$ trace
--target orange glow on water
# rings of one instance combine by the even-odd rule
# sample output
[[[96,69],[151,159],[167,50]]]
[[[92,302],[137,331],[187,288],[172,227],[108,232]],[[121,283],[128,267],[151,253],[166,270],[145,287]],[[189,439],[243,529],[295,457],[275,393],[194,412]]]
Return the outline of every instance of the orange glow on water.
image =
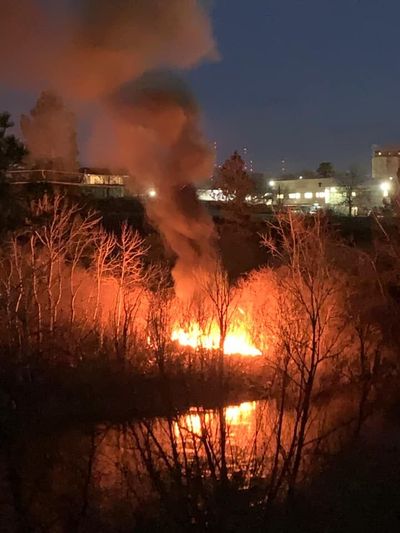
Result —
[[[220,339],[219,327],[214,322],[206,330],[201,328],[197,322],[193,322],[188,328],[182,328],[178,327],[173,330],[171,339],[177,342],[182,346],[189,347],[196,349],[201,348],[211,350],[219,349]],[[225,355],[235,355],[260,356],[261,352],[253,343],[247,330],[244,325],[236,325],[229,330],[224,341],[223,350]]]
[[[179,434],[179,428],[184,429],[197,436],[201,436],[204,431],[210,431],[210,425],[215,424],[217,420],[217,415],[211,411],[206,412],[200,415],[197,408],[193,408],[189,410],[189,412],[180,419],[179,423],[175,423],[175,432],[177,437]],[[242,430],[249,428],[255,416],[257,402],[253,401],[254,402],[246,402],[236,405],[227,406],[223,411],[223,415],[225,419],[225,423],[231,428],[241,428]]]

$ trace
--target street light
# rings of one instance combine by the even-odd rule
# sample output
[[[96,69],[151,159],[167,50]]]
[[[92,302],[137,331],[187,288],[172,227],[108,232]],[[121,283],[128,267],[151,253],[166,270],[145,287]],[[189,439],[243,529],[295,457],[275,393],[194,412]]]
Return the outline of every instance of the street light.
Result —
[[[389,196],[389,191],[391,187],[391,184],[387,182],[382,182],[380,185],[381,190],[382,190],[384,198]]]

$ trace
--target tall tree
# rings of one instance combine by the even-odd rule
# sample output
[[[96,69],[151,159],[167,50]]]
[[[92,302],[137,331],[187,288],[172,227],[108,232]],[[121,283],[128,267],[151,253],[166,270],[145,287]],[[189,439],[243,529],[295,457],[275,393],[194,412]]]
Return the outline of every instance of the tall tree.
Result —
[[[74,114],[66,108],[61,97],[52,91],[43,91],[29,115],[21,115],[21,129],[30,153],[30,163],[39,168],[74,172],[78,167],[78,152],[76,130],[76,122]]]
[[[327,178],[334,177],[335,173],[335,171],[332,163],[330,162],[321,162],[317,170],[317,173],[319,177],[323,178]]]
[[[337,179],[343,199],[342,205],[346,207],[348,216],[353,216],[353,208],[358,207],[363,207],[363,204],[368,204],[370,200],[369,196],[369,191],[362,187],[362,184],[365,179],[361,170],[358,166],[354,165],[343,175],[337,177]]]
[[[14,165],[19,164],[22,160],[26,152],[24,145],[13,135],[7,134],[7,130],[13,127],[10,114],[8,112],[0,113],[0,180],[3,181],[7,170]]]
[[[26,150],[22,142],[13,135],[8,134],[7,131],[14,126],[11,120],[10,113],[4,112],[0,114],[0,232],[16,226],[23,216],[23,212],[14,193],[15,189],[10,186],[6,179],[7,172],[21,162],[26,154]]]
[[[218,171],[217,180],[217,184],[229,202],[237,206],[243,206],[246,198],[254,189],[254,184],[249,174],[246,170],[244,161],[237,151],[235,151],[230,158],[229,157]]]

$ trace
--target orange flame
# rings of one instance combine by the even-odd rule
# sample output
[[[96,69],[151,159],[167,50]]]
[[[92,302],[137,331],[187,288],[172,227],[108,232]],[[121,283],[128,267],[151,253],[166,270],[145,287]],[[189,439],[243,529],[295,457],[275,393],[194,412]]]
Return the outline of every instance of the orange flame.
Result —
[[[186,329],[178,327],[172,331],[171,339],[177,342],[182,346],[189,347],[196,349],[201,348],[211,350],[219,349],[220,341],[220,333],[217,325],[214,321],[209,328],[202,329],[198,323],[194,322]],[[231,328],[228,332],[224,341],[223,350],[225,355],[236,355],[257,356],[261,356],[261,351],[255,347],[245,326],[239,324]]]

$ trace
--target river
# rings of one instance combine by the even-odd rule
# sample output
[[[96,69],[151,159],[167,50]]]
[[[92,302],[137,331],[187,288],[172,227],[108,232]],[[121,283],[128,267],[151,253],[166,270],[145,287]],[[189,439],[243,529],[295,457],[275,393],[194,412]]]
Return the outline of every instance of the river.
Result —
[[[277,428],[279,413],[276,402],[272,400],[247,402],[213,409],[194,408],[167,418],[138,419],[118,424],[106,423],[48,430],[40,429],[36,435],[21,439],[3,458],[1,473],[4,498],[1,503],[2,513],[10,525],[22,517],[22,529],[29,528],[34,531],[121,531],[146,530],[146,524],[156,524],[163,530],[175,523],[177,530],[191,524],[200,530],[207,529],[207,524],[218,523],[216,516],[228,501],[232,514],[232,506],[238,510],[254,508],[264,503],[267,492],[267,480],[272,477],[277,441]],[[320,434],[340,423],[341,406],[336,403],[327,413],[309,428],[307,438],[311,443]],[[296,419],[294,412],[286,411],[281,429],[279,462],[282,462],[290,446]],[[344,434],[339,430],[329,441],[330,448],[334,448]],[[312,465],[311,459],[305,459],[303,470],[309,470]],[[317,407],[311,415],[317,420],[320,413]]]

